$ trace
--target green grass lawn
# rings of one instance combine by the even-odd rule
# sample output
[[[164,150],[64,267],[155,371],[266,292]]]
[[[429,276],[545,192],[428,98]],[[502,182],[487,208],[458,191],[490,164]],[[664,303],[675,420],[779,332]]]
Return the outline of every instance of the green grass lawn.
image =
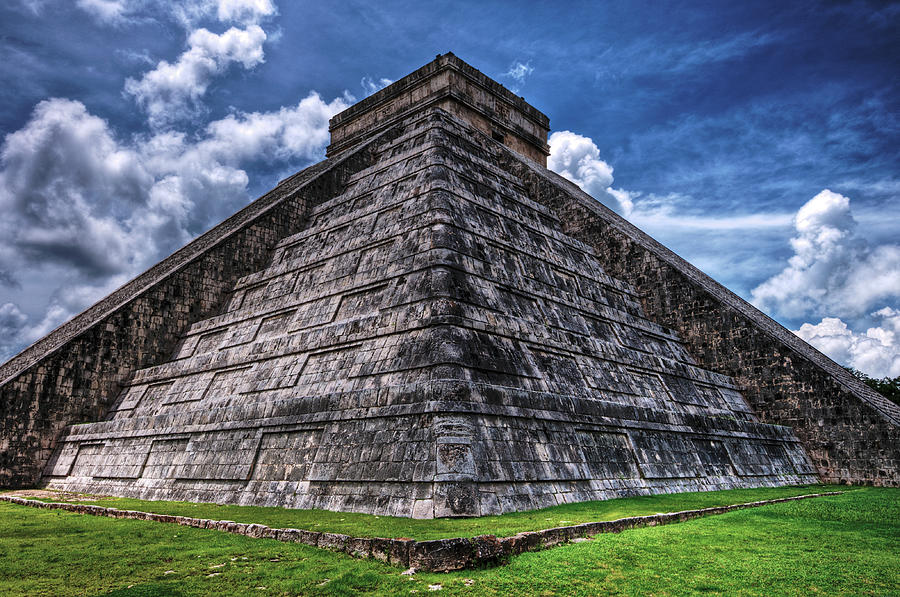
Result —
[[[859,488],[841,495],[772,505],[667,526],[636,529],[513,558],[507,567],[444,574],[401,575],[398,568],[303,546],[160,523],[105,518],[0,503],[0,595],[353,595],[364,593],[399,595],[429,593],[429,585],[441,585],[442,594],[496,595],[676,595],[704,593],[730,595],[900,595],[900,489]],[[614,515],[638,513],[627,509]]]
[[[726,505],[806,494],[849,489],[845,486],[810,485],[644,496],[564,505],[540,510],[477,518],[417,520],[404,518],[315,510],[298,510],[270,507],[239,506],[181,502],[150,501],[111,497],[79,502],[123,509],[266,525],[275,528],[293,528],[346,534],[358,537],[403,537],[421,540],[457,537],[469,537],[485,534],[510,536],[520,532],[642,515]]]

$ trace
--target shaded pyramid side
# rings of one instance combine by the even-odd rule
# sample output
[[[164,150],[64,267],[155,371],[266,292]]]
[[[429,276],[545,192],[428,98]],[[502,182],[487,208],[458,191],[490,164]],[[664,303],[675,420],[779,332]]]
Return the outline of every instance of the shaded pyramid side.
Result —
[[[0,487],[33,487],[38,481],[64,427],[73,423],[100,420],[118,395],[121,385],[135,370],[168,360],[186,327],[219,311],[224,298],[239,277],[257,270],[269,260],[271,247],[281,238],[298,230],[308,209],[341,190],[348,176],[370,163],[369,146],[393,135],[391,128],[335,158],[318,163],[279,183],[275,188],[45,336],[0,366]]]
[[[607,272],[632,284],[647,317],[676,331],[689,352],[701,366],[732,377],[741,387],[746,400],[761,421],[789,426],[803,445],[822,482],[900,487],[900,407],[849,374],[845,369],[608,208],[596,201],[566,179],[501,147],[496,154],[500,166],[527,185],[529,196],[559,216],[563,232],[589,245]]]
[[[500,166],[503,148],[445,112],[433,110],[410,120],[373,152],[372,164],[349,177],[338,195],[312,208],[301,231],[279,241],[264,269],[239,279],[223,312],[191,325],[170,362],[137,371],[104,421],[70,427],[44,474],[50,487],[153,498],[208,500],[337,509],[421,517],[488,514],[626,494],[814,482],[811,465],[790,429],[759,423],[732,379],[697,366],[675,333],[647,320],[633,288],[606,274],[592,248],[562,233],[563,225],[553,211],[531,199],[526,182]]]

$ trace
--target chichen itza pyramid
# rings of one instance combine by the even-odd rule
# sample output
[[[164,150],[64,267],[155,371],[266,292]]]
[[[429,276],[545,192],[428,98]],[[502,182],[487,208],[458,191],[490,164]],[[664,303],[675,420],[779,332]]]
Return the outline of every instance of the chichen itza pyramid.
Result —
[[[514,94],[449,53],[333,117],[327,159],[300,172],[0,367],[0,487],[36,486],[125,496],[342,510],[415,517],[478,516],[623,495],[818,482],[900,485],[900,408],[876,394],[810,346],[546,167],[548,118]]]

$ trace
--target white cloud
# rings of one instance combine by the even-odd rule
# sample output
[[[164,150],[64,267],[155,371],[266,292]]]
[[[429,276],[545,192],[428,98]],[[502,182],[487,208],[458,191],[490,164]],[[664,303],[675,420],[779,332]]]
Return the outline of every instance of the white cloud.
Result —
[[[811,199],[794,214],[782,213],[705,215],[695,213],[697,200],[677,194],[658,196],[612,188],[613,168],[600,158],[598,149],[591,139],[568,131],[554,132],[549,139],[551,150],[548,167],[575,183],[588,193],[645,229],[692,236],[694,243],[702,233],[735,242],[735,234],[774,234],[793,225],[792,256],[783,270],[755,287],[751,293],[755,305],[790,318],[822,317],[819,324],[804,323],[796,334],[838,362],[849,365],[876,377],[900,375],[900,310],[888,305],[872,313],[873,307],[894,303],[900,295],[900,244],[870,245],[858,232],[848,198],[826,189]],[[727,261],[729,268],[743,266]],[[853,331],[868,326],[864,333]]]
[[[272,0],[185,0],[178,2],[172,2],[160,0],[76,0],[76,6],[90,15],[103,25],[118,25],[141,18],[172,19],[187,30],[193,30],[198,21],[213,18],[223,23],[237,23],[242,25],[257,24],[277,14],[277,8]],[[45,0],[31,0],[37,4],[43,4]]]
[[[317,93],[312,93],[293,107],[283,108],[275,112],[232,115],[212,123],[207,128],[208,140],[199,145],[209,151],[237,160],[250,157],[269,156],[280,159],[286,159],[293,156],[313,156],[329,141],[328,120],[336,113],[348,107],[342,97],[326,104]]]
[[[257,23],[263,19],[272,16],[277,13],[276,5],[270,0],[218,0],[216,10],[217,18],[221,21],[226,22],[230,21],[248,24]]]
[[[371,95],[394,82],[391,79],[381,78],[376,81],[368,76],[364,76],[361,80],[361,85],[365,96]]]
[[[794,219],[795,235],[790,241],[794,253],[783,270],[752,290],[753,303],[764,309],[772,310],[786,317],[803,317],[811,314],[844,317],[860,317],[878,303],[900,297],[900,245],[888,244],[872,247],[860,236],[856,234],[856,225],[850,209],[850,200],[846,197],[825,189],[800,208]]]
[[[795,333],[837,362],[851,366],[875,378],[900,376],[900,310],[886,307],[871,314],[882,321],[879,326],[868,328],[865,333],[855,333],[839,318],[825,317],[816,325],[805,323]]]
[[[234,22],[241,24],[258,24],[266,17],[277,14],[277,10],[272,2],[257,2],[253,0],[183,0],[179,2],[173,2],[162,0],[151,0],[151,4],[156,4],[153,8],[176,21],[186,30],[196,29],[199,22],[211,19],[215,19],[223,23]],[[137,3],[145,0],[128,0]],[[271,8],[271,12],[267,12],[267,8]]]
[[[523,63],[520,61],[515,61],[510,67],[508,71],[500,76],[512,80],[511,90],[516,93],[523,86],[528,75],[530,75],[534,70],[530,63],[531,62]]]
[[[119,141],[105,121],[89,113],[81,102],[57,98],[40,102],[23,128],[7,136],[0,151],[0,261],[0,283],[12,284],[23,273],[41,267],[59,282],[45,316],[35,323],[20,322],[20,306],[4,307],[0,317],[19,326],[14,340],[0,346],[0,358],[38,337],[188,241],[247,202],[249,177],[244,168],[249,162],[294,166],[320,158],[328,139],[328,118],[348,106],[342,97],[327,102],[313,92],[296,105],[265,113],[234,114],[209,124],[195,139],[175,130]]]
[[[664,232],[681,231],[686,234],[692,234],[698,231],[720,232],[733,230],[748,231],[785,228],[790,226],[795,219],[792,213],[756,213],[709,215],[696,213],[700,202],[694,197],[677,193],[663,195],[649,194],[612,187],[613,179],[613,167],[599,157],[599,150],[591,138],[567,131],[559,131],[550,135],[549,142],[551,153],[548,159],[548,167],[576,184],[586,192],[626,217],[635,224],[645,228]]]
[[[0,157],[0,209],[5,213],[0,228],[4,244],[14,245],[16,252],[29,261],[51,260],[78,267],[88,276],[103,276],[116,271],[129,261],[127,234],[117,224],[116,213],[136,209],[154,181],[134,150],[119,145],[103,120],[89,114],[80,102],[52,98],[38,104],[29,122],[21,129],[7,136]]]
[[[239,64],[245,69],[251,69],[264,61],[263,45],[269,38],[259,23],[277,14],[277,8],[272,0],[190,0],[176,3],[162,2],[158,0],[77,0],[76,5],[102,24],[116,25],[144,18],[174,20],[188,32],[185,50],[174,61],[160,60],[155,67],[139,77],[126,79],[124,89],[148,115],[148,121],[153,129],[163,128],[184,119],[196,116],[204,110],[201,101],[214,77],[224,74],[232,65]],[[197,25],[212,19],[222,23],[238,24],[221,33],[215,33]],[[150,57],[138,54],[133,56],[143,61]]]
[[[599,158],[599,150],[596,145],[590,138],[568,131],[558,131],[551,134],[549,139],[550,153],[547,167],[573,182],[586,192],[609,207],[626,216],[632,211],[634,194],[621,189],[613,189],[613,168],[607,163]]]
[[[77,0],[76,5],[81,9],[90,14],[103,24],[115,24],[121,22],[124,18],[129,9],[127,0]]]
[[[654,195],[644,197],[636,193],[629,193],[633,199],[641,198],[628,219],[637,225],[670,230],[680,229],[686,232],[697,231],[721,232],[735,230],[743,231],[785,228],[790,226],[793,218],[790,214],[773,213],[740,214],[713,216],[679,212],[673,203],[668,202],[672,195],[661,198]]]
[[[679,231],[689,235],[701,231],[720,233],[730,231],[754,231],[784,228],[789,230],[794,220],[794,214],[785,212],[725,213],[710,215],[703,201],[693,196],[679,193],[671,193],[663,195],[627,192],[634,206],[628,217],[630,221],[641,227],[658,231]]]
[[[188,39],[188,49],[173,63],[162,60],[153,71],[145,73],[140,80],[126,79],[125,89],[147,113],[151,126],[160,127],[196,113],[199,100],[215,75],[223,73],[232,63],[240,63],[246,70],[264,61],[263,45],[267,34],[257,25],[251,25],[244,29],[232,28],[221,34],[215,34],[202,28],[192,32]]]

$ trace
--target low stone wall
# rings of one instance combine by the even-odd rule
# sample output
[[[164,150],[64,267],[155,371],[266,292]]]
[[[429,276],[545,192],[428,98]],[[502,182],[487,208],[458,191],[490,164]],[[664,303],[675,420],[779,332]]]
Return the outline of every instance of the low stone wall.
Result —
[[[224,520],[213,520],[103,507],[92,505],[38,501],[10,495],[0,495],[0,501],[46,509],[59,509],[81,514],[171,523],[198,528],[216,530],[258,538],[265,538],[302,544],[347,554],[360,559],[372,558],[395,566],[425,571],[444,572],[482,566],[492,566],[505,563],[511,556],[555,546],[580,538],[588,538],[601,533],[617,533],[629,529],[670,524],[731,511],[812,498],[843,494],[838,491],[803,495],[716,507],[631,517],[520,533],[513,536],[500,538],[490,535],[419,541],[407,539],[352,537],[348,535],[287,528],[271,528],[265,525]]]

